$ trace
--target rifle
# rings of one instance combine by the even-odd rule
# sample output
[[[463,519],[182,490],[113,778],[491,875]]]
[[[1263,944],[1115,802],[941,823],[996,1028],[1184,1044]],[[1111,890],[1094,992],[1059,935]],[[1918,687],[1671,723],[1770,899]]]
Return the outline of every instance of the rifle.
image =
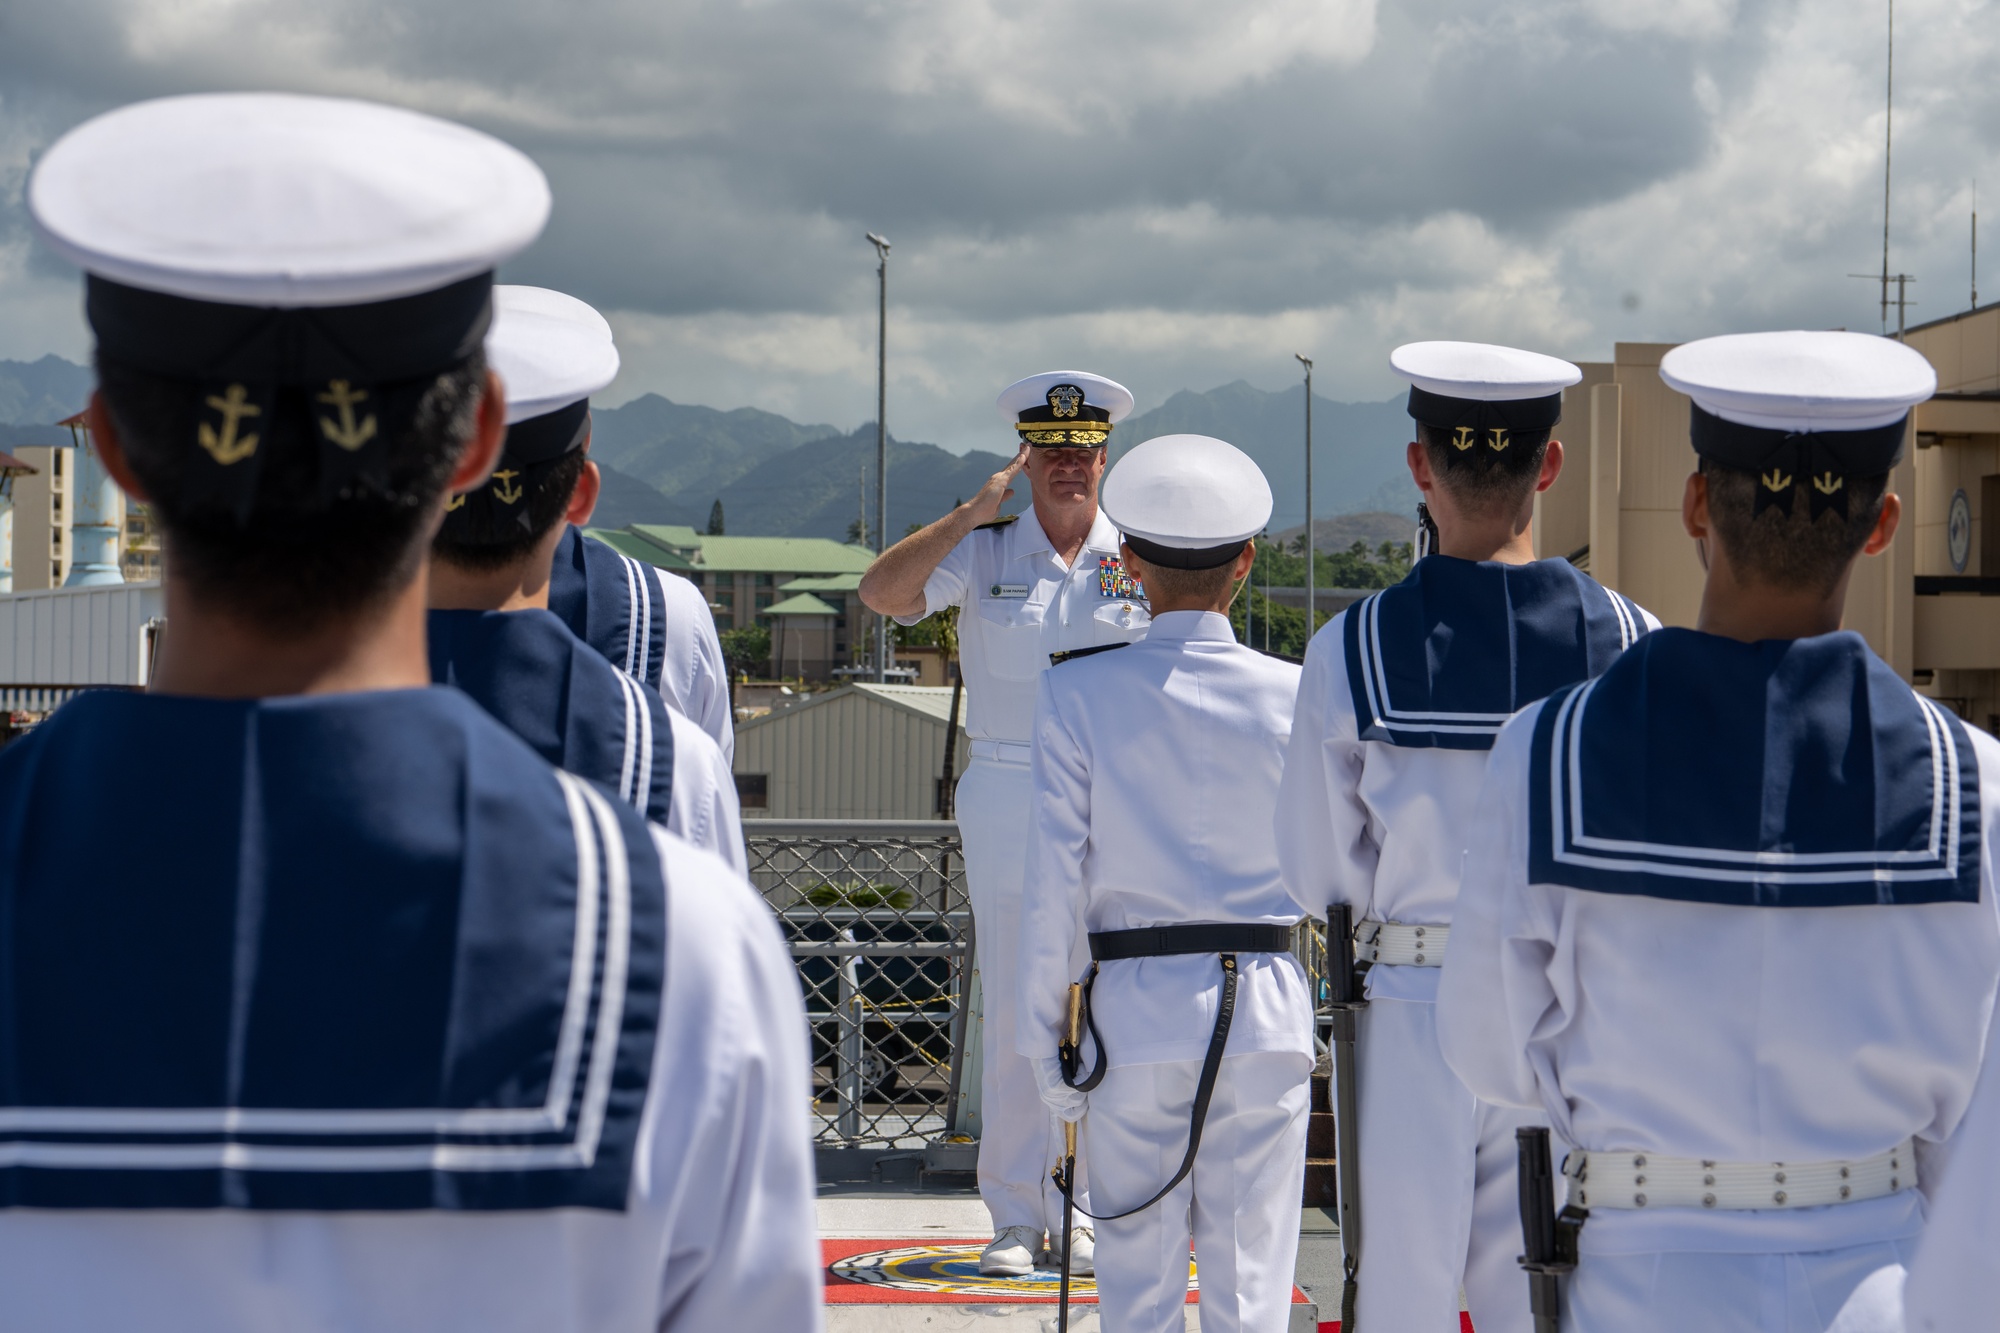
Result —
[[[1358,1021],[1360,1010],[1367,1006],[1353,958],[1352,907],[1341,904],[1329,907],[1326,943],[1326,968],[1331,1006],[1335,1095],[1339,1232],[1343,1255],[1342,1333],[1355,1333],[1361,1241],[1359,1173],[1358,1090],[1356,1084]]]
[[[1526,1252],[1518,1261],[1529,1275],[1530,1301],[1536,1333],[1560,1333],[1560,1279],[1576,1268],[1578,1234],[1589,1212],[1573,1205],[1565,1205],[1559,1216],[1554,1207],[1550,1131],[1544,1127],[1517,1128],[1519,1204]]]

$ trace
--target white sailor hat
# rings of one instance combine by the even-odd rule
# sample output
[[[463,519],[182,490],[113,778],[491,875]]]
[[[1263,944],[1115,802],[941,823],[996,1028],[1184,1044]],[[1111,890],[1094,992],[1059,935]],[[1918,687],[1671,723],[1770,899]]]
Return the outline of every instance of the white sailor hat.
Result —
[[[1046,447],[1097,447],[1105,444],[1112,426],[1126,417],[1134,406],[1134,396],[1125,386],[1103,377],[1081,371],[1054,371],[1033,375],[1013,383],[1001,392],[996,405],[1003,419],[1012,424],[1028,444]]]
[[[1659,368],[1663,382],[1691,398],[1691,437],[1696,453],[1721,465],[1759,474],[1756,513],[1773,504],[1789,515],[1794,487],[1809,482],[1813,518],[1830,507],[1846,514],[1845,476],[1879,476],[1894,467],[1902,455],[1908,413],[1936,391],[1936,373],[1926,358],[1904,344],[1879,336],[1840,331],[1786,331],[1719,336],[1684,344],[1668,351]]]
[[[523,154],[483,133],[417,113],[360,101],[282,94],[188,95],[140,103],[100,115],[62,136],[37,165],[26,194],[31,216],[49,247],[86,271],[86,308],[102,363],[201,386],[182,424],[190,451],[181,499],[247,511],[264,458],[276,449],[317,448],[322,501],[385,485],[387,447],[405,435],[419,400],[438,374],[477,352],[491,316],[491,271],[539,235],[551,206],[544,175]]]
[[[610,325],[596,309],[571,295],[540,287],[504,285],[494,287],[494,317],[485,343],[489,364],[502,378],[507,395],[507,421],[510,426],[566,408],[606,388],[615,378],[621,364]]]
[[[1409,415],[1418,422],[1474,440],[1483,432],[1502,431],[1500,450],[1504,450],[1506,433],[1548,431],[1560,420],[1563,389],[1580,381],[1583,373],[1577,366],[1555,357],[1499,345],[1451,341],[1430,341],[1401,345],[1390,354],[1391,367],[1412,384],[1408,407]]]
[[[1210,569],[1231,561],[1269,521],[1274,503],[1270,486],[1257,464],[1244,452],[1218,438],[1185,434],[1154,437],[1133,447],[1108,471],[1101,488],[1100,507],[1140,558],[1159,566],[1187,569]]]
[[[270,307],[349,306],[425,292],[492,269],[533,242],[547,220],[551,198],[542,172],[520,152],[478,131],[414,112],[362,101],[272,93],[184,95],[138,103],[100,115],[63,135],[38,164],[27,193],[30,212],[52,249],[93,275],[131,286],[206,301]]]

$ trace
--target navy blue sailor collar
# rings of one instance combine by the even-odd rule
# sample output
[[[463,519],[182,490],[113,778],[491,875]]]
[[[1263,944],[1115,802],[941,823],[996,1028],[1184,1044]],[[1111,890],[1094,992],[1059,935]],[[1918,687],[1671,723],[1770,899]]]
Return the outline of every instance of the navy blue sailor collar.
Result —
[[[1550,698],[1535,721],[1529,777],[1529,881],[1602,892],[1740,906],[1813,907],[1979,901],[1981,851],[1977,760],[1962,721],[1914,692],[1851,631],[1796,640],[1747,643],[1689,630],[1667,629],[1649,635],[1600,678]]]
[[[0,1208],[504,1211],[629,1208],[664,996],[667,903],[658,851],[645,820],[580,779],[553,769],[457,691],[429,688],[256,700],[94,693],[75,699],[0,757],[0,946],[13,961],[0,980]],[[93,809],[72,794],[101,787],[103,774],[156,769],[166,756],[182,797],[126,812],[123,838],[96,836]]]
[[[603,659],[548,610],[526,609],[509,611],[433,610],[427,615],[428,649],[433,682],[459,688],[556,767],[600,783],[635,808],[664,824],[672,807],[673,739],[664,706],[654,692]]]
[[[1517,565],[1433,555],[1421,559],[1402,582],[1356,604],[1345,613],[1343,635],[1348,678],[1359,738],[1405,747],[1488,750],[1510,715],[1559,688],[1598,675],[1648,630],[1643,612],[1626,597],[1606,589],[1562,559]]]

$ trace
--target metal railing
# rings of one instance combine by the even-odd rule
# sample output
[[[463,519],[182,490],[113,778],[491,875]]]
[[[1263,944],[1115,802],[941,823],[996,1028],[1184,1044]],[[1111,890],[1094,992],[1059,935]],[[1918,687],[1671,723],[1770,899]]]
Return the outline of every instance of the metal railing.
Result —
[[[744,820],[751,878],[777,916],[798,969],[811,1028],[816,1141],[828,1146],[916,1148],[961,1128],[974,938],[956,821]],[[1327,1023],[1324,924],[1308,919],[1293,931],[1293,950],[1306,969],[1323,1031]]]
[[[751,879],[777,915],[799,972],[811,1030],[816,1138],[822,1145],[914,1147],[951,1133],[958,1124],[968,1016],[966,1002],[972,971],[972,926],[957,825],[951,821],[745,820]]]

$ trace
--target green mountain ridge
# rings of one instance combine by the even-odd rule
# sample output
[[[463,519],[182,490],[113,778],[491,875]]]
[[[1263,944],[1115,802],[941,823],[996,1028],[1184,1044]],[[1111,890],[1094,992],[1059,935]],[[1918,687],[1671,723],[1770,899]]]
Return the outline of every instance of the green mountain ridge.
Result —
[[[731,533],[847,539],[862,508],[863,491],[873,514],[875,433],[872,421],[847,433],[827,424],[802,424],[757,408],[717,409],[646,394],[618,406],[594,410],[592,453],[605,474],[595,525],[615,527],[645,521],[705,527],[714,501],[721,499]],[[1303,386],[1267,392],[1240,380],[1203,392],[1184,390],[1121,424],[1113,435],[1113,457],[1148,438],[1177,433],[1209,434],[1235,442],[1263,467],[1276,495],[1273,529],[1297,528],[1304,521]],[[1401,398],[1375,403],[1337,402],[1314,396],[1315,518],[1368,511],[1408,512],[1417,499],[1402,462],[1409,429]],[[889,526],[891,537],[938,517],[974,492],[1007,461],[1001,454],[978,449],[960,455],[930,444],[890,437]],[[0,434],[21,443],[50,437],[48,424],[81,408],[92,384],[91,370],[50,354],[34,362],[0,361]],[[1008,510],[1018,512],[1028,499],[1023,485]]]

